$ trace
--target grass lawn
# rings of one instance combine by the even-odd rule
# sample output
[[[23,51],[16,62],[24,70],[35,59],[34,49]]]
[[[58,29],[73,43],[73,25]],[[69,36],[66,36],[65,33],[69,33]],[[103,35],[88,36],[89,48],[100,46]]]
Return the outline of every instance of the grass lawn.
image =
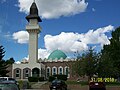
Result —
[[[81,85],[82,86],[89,85],[89,82],[87,81],[83,81],[79,82],[75,81],[66,81],[67,85]],[[108,82],[107,81],[106,86],[120,86],[120,82]]]
[[[83,81],[79,82],[75,81],[66,81],[67,85],[82,85],[80,86],[88,85],[88,81]]]
[[[68,86],[68,90],[89,90],[88,82],[86,81],[76,82],[78,81],[66,81],[66,83]],[[115,82],[113,83],[107,83],[106,87],[107,89],[108,90],[120,90],[120,82]],[[49,82],[47,83],[43,85],[42,85],[41,89],[49,90],[47,89],[49,89],[49,85],[50,83]]]
[[[72,88],[76,89],[78,88],[81,90],[85,90],[83,89],[87,90],[85,89],[89,87],[88,85],[89,85],[88,81],[83,81],[79,82],[75,81],[66,81],[66,85],[67,84],[69,89]],[[110,83],[106,83],[106,87],[109,88],[119,88],[119,89],[116,90],[120,90],[120,83],[120,82],[108,82]],[[50,82],[47,82],[43,84],[40,88],[43,89],[47,89],[45,90],[49,89],[49,86]],[[34,84],[38,83],[39,84],[38,82],[28,82],[29,88],[33,87],[34,85]],[[21,80],[22,81],[18,81],[20,88],[24,87],[23,86],[23,81]],[[80,89],[80,88],[81,88],[82,89]],[[108,89],[108,90],[109,90],[110,89]],[[113,90],[114,90],[115,89],[113,89]]]

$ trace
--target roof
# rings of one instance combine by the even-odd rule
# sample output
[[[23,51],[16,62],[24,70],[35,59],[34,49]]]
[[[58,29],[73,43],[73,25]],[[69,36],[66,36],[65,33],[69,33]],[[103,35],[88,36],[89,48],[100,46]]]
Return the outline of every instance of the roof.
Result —
[[[30,13],[26,18],[28,21],[29,23],[29,19],[36,19],[40,22],[42,22],[41,18],[38,16],[38,10],[37,6],[35,2],[33,2],[30,8]]]
[[[62,51],[60,50],[57,50],[53,51],[48,57],[48,61],[50,59],[55,60],[53,59],[58,59],[58,60],[62,58],[65,59],[67,58],[66,54]]]

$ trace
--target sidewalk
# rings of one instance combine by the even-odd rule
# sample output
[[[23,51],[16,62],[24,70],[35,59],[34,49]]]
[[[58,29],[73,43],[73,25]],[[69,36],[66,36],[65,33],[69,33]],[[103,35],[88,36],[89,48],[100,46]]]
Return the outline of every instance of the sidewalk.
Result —
[[[36,83],[31,86],[32,89],[39,89],[39,90],[46,84],[44,83],[48,83],[45,81],[44,82],[40,82]],[[43,85],[43,86],[42,87],[42,85]],[[47,89],[48,89],[48,88],[47,87]]]

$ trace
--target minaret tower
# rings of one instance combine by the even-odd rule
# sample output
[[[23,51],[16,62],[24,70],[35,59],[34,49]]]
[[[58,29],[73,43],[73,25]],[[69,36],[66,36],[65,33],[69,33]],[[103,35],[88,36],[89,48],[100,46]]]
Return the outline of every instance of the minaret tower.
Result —
[[[38,59],[38,34],[40,33],[41,29],[41,28],[38,23],[41,22],[42,22],[42,21],[38,15],[38,9],[36,5],[35,1],[34,1],[31,6],[30,8],[30,12],[28,16],[26,18],[28,22],[27,26],[26,24],[26,29],[29,34],[29,63],[32,63],[30,64],[34,63],[33,64],[36,63]]]

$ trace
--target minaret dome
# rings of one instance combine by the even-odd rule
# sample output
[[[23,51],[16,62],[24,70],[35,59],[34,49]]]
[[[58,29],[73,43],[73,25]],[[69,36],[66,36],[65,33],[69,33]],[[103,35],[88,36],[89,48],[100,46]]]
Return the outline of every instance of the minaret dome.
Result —
[[[42,22],[42,21],[38,14],[38,10],[37,6],[35,2],[33,2],[30,8],[30,13],[29,14],[26,18],[29,23],[29,19],[37,19],[39,21],[37,22]]]

